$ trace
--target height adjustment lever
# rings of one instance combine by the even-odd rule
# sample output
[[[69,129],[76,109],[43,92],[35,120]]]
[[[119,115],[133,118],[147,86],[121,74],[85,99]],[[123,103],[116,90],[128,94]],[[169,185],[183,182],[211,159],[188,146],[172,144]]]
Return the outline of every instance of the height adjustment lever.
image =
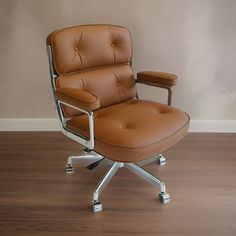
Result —
[[[101,159],[97,161],[92,163],[86,167],[88,170],[92,170],[98,166],[102,160],[106,159],[104,158]]]

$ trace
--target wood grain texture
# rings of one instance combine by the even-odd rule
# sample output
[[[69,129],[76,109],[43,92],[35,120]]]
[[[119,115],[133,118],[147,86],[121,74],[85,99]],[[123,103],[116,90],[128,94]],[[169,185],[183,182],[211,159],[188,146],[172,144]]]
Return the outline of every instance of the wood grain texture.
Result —
[[[103,204],[103,212],[96,214],[91,213],[90,203],[95,186],[104,174],[109,165],[105,161],[93,171],[89,171],[84,167],[90,162],[82,162],[75,166],[75,175],[66,176],[64,172],[64,166],[69,155],[79,154],[82,147],[57,132],[1,132],[0,137],[0,236],[5,236],[51,235],[49,236],[98,235],[172,235],[182,236],[197,235],[205,236],[214,235],[236,235],[236,134],[190,134],[181,142],[165,153],[167,160],[167,166],[159,167],[154,162],[144,166],[148,171],[165,180],[167,186],[167,190],[171,195],[171,202],[166,205],[161,204],[157,198],[158,191],[150,185],[127,170],[122,169],[117,173],[103,193],[100,199]]]

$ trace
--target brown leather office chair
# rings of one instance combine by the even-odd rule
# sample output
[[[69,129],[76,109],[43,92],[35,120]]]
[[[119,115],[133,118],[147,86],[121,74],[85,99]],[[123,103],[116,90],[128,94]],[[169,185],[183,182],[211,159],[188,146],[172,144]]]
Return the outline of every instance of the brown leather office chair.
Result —
[[[68,157],[66,173],[73,173],[73,160],[80,158],[97,158],[101,160],[106,158],[113,162],[111,168],[97,186],[93,196],[92,205],[94,212],[102,211],[102,206],[99,200],[99,195],[119,168],[125,167],[160,189],[160,200],[164,203],[169,202],[170,198],[166,191],[164,182],[158,179],[134,163],[151,157],[156,156],[160,165],[165,164],[165,159],[160,153],[171,147],[183,138],[187,132],[189,125],[189,115],[171,106],[171,87],[176,84],[177,76],[168,73],[147,71],[138,73],[136,81],[131,66],[132,54],[131,39],[129,31],[125,27],[110,25],[82,25],[55,31],[47,37],[47,44],[52,85],[55,97],[56,107],[60,120],[62,132],[67,136],[85,147],[83,155]],[[168,105],[139,99],[136,90],[136,82],[168,89]],[[98,164],[99,160],[88,167],[92,168]]]

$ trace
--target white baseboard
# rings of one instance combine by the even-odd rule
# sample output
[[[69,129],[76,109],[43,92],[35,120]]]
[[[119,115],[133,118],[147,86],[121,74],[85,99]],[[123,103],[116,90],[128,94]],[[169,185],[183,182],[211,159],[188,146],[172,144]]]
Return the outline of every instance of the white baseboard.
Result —
[[[229,133],[236,133],[236,120],[191,120],[191,122],[189,132],[208,132]]]
[[[57,119],[0,119],[0,131],[58,131],[60,130],[59,123]],[[189,132],[209,132],[230,133],[236,133],[236,120],[191,120],[191,122]]]
[[[0,119],[0,131],[58,131],[60,130],[59,121],[56,119]]]

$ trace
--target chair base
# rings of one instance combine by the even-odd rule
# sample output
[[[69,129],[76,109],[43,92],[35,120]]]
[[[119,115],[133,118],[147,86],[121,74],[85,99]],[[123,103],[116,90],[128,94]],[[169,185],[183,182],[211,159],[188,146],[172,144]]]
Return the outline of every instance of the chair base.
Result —
[[[66,174],[72,174],[74,173],[73,162],[77,162],[77,161],[90,159],[91,160],[95,160],[103,158],[104,157],[100,155],[93,151],[90,151],[90,152],[85,149],[81,155],[77,156],[70,156],[67,161],[67,164],[65,170]]]
[[[92,208],[94,213],[101,212],[102,210],[102,204],[98,201],[93,201],[92,204]]]
[[[100,201],[99,202],[99,197],[102,192],[107,185],[118,170],[119,168],[123,168],[124,167],[128,169],[132,172],[145,180],[151,184],[159,189],[159,198],[161,202],[165,204],[169,202],[170,202],[170,197],[168,193],[166,192],[166,188],[164,182],[161,180],[155,177],[151,174],[136,164],[132,163],[111,162],[112,164],[111,168],[109,169],[102,179],[97,185],[93,195],[92,204],[92,209],[94,213],[101,212],[102,210],[102,205]],[[66,169],[66,174],[70,174],[74,173],[73,164],[74,161],[76,161],[84,159],[100,159],[104,157],[100,155],[92,151],[93,152],[87,152],[85,151],[82,155],[78,156],[70,156],[68,159]],[[162,154],[159,154],[157,158],[157,163],[162,166],[166,164],[166,160]]]

